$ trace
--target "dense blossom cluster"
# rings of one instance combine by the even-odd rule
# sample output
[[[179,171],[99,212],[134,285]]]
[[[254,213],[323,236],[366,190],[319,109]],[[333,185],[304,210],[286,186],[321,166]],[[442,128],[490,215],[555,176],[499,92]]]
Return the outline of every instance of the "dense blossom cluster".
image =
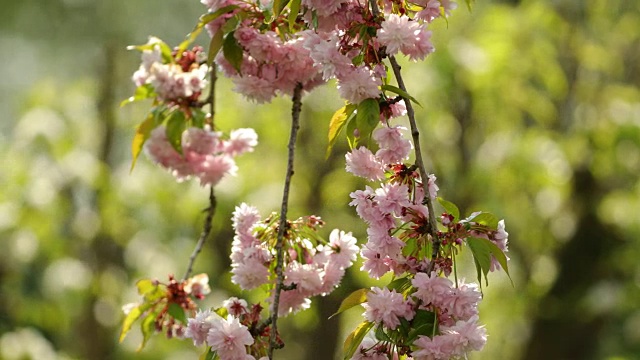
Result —
[[[309,216],[290,222],[285,237],[284,285],[288,288],[280,295],[279,316],[310,307],[310,297],[328,294],[339,284],[347,269],[355,261],[358,250],[355,239],[351,234],[335,229],[331,232],[328,243],[321,240],[313,233],[324,223],[317,217]],[[236,234],[232,244],[232,281],[245,290],[256,288],[272,280],[270,268],[275,265],[273,260],[275,252],[273,241],[277,233],[274,214],[263,222],[256,208],[245,204],[236,207],[233,218],[233,226]],[[314,242],[320,243],[314,246]]]
[[[424,198],[436,199],[438,190],[435,176],[430,175],[425,187],[416,168],[402,163],[408,159],[412,144],[402,136],[402,127],[383,126],[372,134],[379,148],[375,153],[362,146],[346,154],[346,170],[356,175],[381,184],[376,190],[368,186],[351,194],[352,203],[358,214],[367,224],[368,241],[362,248],[361,254],[365,261],[361,268],[377,279],[389,271],[410,282],[409,288],[399,293],[395,289],[373,288],[366,297],[364,318],[377,325],[382,333],[397,332],[396,336],[363,341],[352,359],[387,358],[397,352],[411,355],[414,359],[439,360],[465,357],[467,352],[480,350],[486,341],[486,331],[478,322],[478,304],[482,298],[477,285],[460,281],[455,284],[447,278],[452,272],[452,259],[467,238],[481,238],[489,240],[503,252],[507,250],[508,234],[505,229],[503,220],[498,221],[495,227],[477,221],[482,213],[473,213],[469,218],[457,221],[453,215],[444,212],[440,219],[445,231],[437,231],[440,249],[433,259],[430,250],[434,241],[429,230],[429,211]],[[409,338],[407,329],[425,325],[411,322],[421,310],[434,315],[432,333],[422,333],[413,339]],[[492,254],[491,271],[501,267]],[[391,347],[391,338],[397,339]]]
[[[154,162],[168,169],[180,181],[193,177],[197,177],[202,185],[215,185],[226,175],[235,175],[237,168],[234,157],[241,154],[252,151],[257,144],[257,135],[253,129],[237,129],[232,131],[228,139],[222,139],[222,132],[213,132],[207,126],[203,129],[194,127],[189,128],[183,132],[181,137],[182,153],[178,152],[174,145],[170,143],[165,126],[158,126],[151,133],[150,137],[145,144],[145,148],[148,155]]]
[[[151,85],[160,100],[172,103],[187,103],[197,101],[201,93],[207,85],[207,74],[209,69],[205,61],[206,57],[202,48],[197,47],[192,51],[187,51],[179,57],[179,61],[175,61],[176,54],[170,57],[163,57],[162,50],[163,42],[152,36],[142,51],[142,62],[139,68],[133,75],[133,82],[138,86]]]
[[[297,83],[302,84],[304,90],[308,91],[327,80],[334,78],[338,80],[338,89],[341,96],[351,103],[356,104],[368,98],[380,98],[380,87],[386,80],[387,67],[382,61],[387,57],[401,52],[412,60],[421,60],[434,51],[427,28],[428,23],[454,9],[456,4],[448,0],[419,0],[410,2],[378,1],[382,8],[372,11],[368,3],[351,0],[320,1],[316,0],[302,0],[300,13],[290,13],[291,9],[286,8],[269,22],[264,21],[272,16],[272,2],[252,4],[237,0],[201,0],[208,8],[210,13],[229,10],[206,25],[211,36],[215,37],[218,32],[224,32],[233,37],[241,51],[240,61],[230,61],[228,53],[220,53],[216,59],[227,76],[233,79],[236,91],[257,102],[268,102],[279,93],[291,95]]]
[[[189,318],[184,336],[193,340],[195,347],[205,344],[210,347],[210,351],[215,352],[220,360],[255,360],[257,355],[260,360],[268,359],[262,354],[266,354],[268,343],[269,327],[260,325],[262,307],[257,304],[250,307],[245,300],[232,297],[225,301],[222,308],[214,310],[199,310],[194,317]]]
[[[448,279],[439,276],[434,272],[430,276],[425,273],[417,273],[411,282],[412,287],[405,294],[384,288],[373,288],[367,295],[367,302],[362,305],[366,310],[363,315],[367,320],[380,327],[381,332],[387,334],[396,333],[397,343],[394,344],[397,350],[381,339],[372,340],[362,343],[352,359],[383,358],[387,359],[397,351],[402,351],[416,360],[443,360],[455,358],[464,358],[469,351],[481,350],[486,341],[486,330],[478,322],[478,305],[481,300],[481,294],[475,284],[467,284],[460,280],[456,286]],[[411,322],[421,312],[435,315],[433,323],[418,322],[415,324]],[[409,327],[426,329],[428,331],[418,331],[415,339],[406,338],[406,334]]]

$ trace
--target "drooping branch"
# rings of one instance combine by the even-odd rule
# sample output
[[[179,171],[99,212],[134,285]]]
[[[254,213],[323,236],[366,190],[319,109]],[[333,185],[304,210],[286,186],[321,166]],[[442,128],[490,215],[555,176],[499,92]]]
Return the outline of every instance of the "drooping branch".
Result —
[[[204,210],[207,214],[204,222],[203,229],[201,233],[198,241],[190,257],[187,269],[181,281],[186,281],[191,274],[193,267],[195,261],[197,257],[202,250],[205,243],[211,232],[212,226],[212,222],[216,207],[217,203],[216,198],[214,194],[213,186],[210,187],[209,202],[209,206]]]
[[[433,206],[433,202],[428,191],[428,174],[422,156],[418,127],[415,118],[415,113],[410,99],[404,98],[411,129],[411,133],[414,145],[416,166],[418,167],[425,192],[426,205],[429,211],[429,234],[431,235],[433,243],[431,261],[426,273],[430,274],[434,267],[437,256],[439,252],[441,243],[437,233],[437,222]],[[401,73],[401,68],[394,56],[390,56],[389,59],[399,88],[407,92]]]
[[[291,129],[288,147],[288,160],[280,216],[276,245],[276,265],[275,269],[276,277],[276,281],[271,310],[271,327],[269,347],[269,359],[273,359],[273,351],[280,346],[277,341],[277,323],[280,294],[283,290],[283,284],[284,280],[283,269],[284,253],[283,246],[287,223],[287,218],[288,204],[291,180],[294,173],[294,161],[295,147],[299,125],[299,118],[302,105],[301,101],[302,91],[302,84],[298,83],[295,88],[292,99],[292,116]]]
[[[186,272],[182,280],[186,281],[191,274],[194,262],[197,257],[202,250],[205,242],[211,232],[212,226],[212,222],[217,203],[213,187],[213,186],[210,187],[209,202],[209,206],[204,210],[207,214],[205,220],[199,239],[190,257]],[[216,64],[212,62],[210,72],[210,92],[205,102],[210,106],[210,113],[211,125],[213,128],[215,112],[215,87],[217,79]]]

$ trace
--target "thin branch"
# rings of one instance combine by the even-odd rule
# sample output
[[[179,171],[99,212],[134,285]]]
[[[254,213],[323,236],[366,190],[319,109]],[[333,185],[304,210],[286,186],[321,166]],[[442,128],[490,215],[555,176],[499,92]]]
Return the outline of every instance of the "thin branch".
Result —
[[[423,161],[418,128],[415,118],[415,113],[410,99],[404,98],[411,129],[415,152],[416,164],[418,167],[425,193],[426,205],[429,211],[429,234],[431,235],[433,243],[431,261],[427,270],[427,274],[430,274],[434,267],[435,261],[439,252],[441,243],[437,233],[437,222],[433,206],[433,203],[428,190],[428,175]],[[399,88],[406,92],[407,90],[401,74],[401,68],[394,56],[389,56],[389,58],[393,71],[398,83]]]
[[[198,241],[190,257],[187,269],[184,276],[182,280],[183,282],[187,280],[191,274],[195,260],[203,248],[204,244],[209,236],[211,232],[212,228],[212,221],[215,211],[217,203],[216,198],[214,194],[213,186],[210,187],[209,203],[209,207],[205,210],[207,214],[203,228]]]
[[[210,106],[211,124],[212,130],[214,127],[215,105],[215,86],[217,79],[217,67],[216,63],[212,61],[211,63],[210,76],[210,92],[207,101]]]
[[[287,223],[287,219],[288,203],[291,181],[293,174],[295,146],[299,127],[299,117],[302,105],[301,101],[302,91],[302,84],[298,83],[295,88],[292,99],[293,103],[292,108],[292,116],[291,131],[288,146],[288,162],[283,194],[276,246],[276,266],[275,270],[276,274],[276,283],[271,312],[272,326],[270,334],[269,351],[269,359],[273,359],[273,353],[274,349],[279,347],[277,340],[277,323],[280,294],[283,289],[283,283],[284,279],[283,270],[284,253],[283,246]]]

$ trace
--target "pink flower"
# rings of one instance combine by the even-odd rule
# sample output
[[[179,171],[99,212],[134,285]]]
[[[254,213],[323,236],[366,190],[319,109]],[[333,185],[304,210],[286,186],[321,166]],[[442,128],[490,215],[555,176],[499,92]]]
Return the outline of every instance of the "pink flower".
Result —
[[[254,225],[259,221],[261,217],[257,208],[253,206],[247,205],[246,203],[242,203],[236,207],[232,217],[233,227],[236,233],[245,233],[249,232]]]
[[[418,290],[413,294],[425,305],[433,304],[439,307],[444,303],[445,299],[449,297],[452,291],[453,283],[447,278],[437,276],[435,272],[432,272],[430,276],[425,273],[417,273],[412,281],[412,285]]]
[[[473,283],[465,283],[461,280],[458,284],[457,288],[451,288],[450,292],[443,298],[441,307],[447,310],[449,314],[459,320],[467,320],[478,314],[478,305],[482,298],[481,294],[478,290],[478,286]]]
[[[203,162],[197,165],[196,172],[202,186],[209,185],[216,185],[224,176],[228,174],[232,176],[235,176],[237,169],[235,162],[231,157],[224,155],[208,155]]]
[[[297,261],[293,261],[288,264],[284,272],[285,278],[285,285],[296,284],[297,289],[302,293],[312,296],[320,292],[323,284],[322,277],[322,269],[318,268],[315,264],[301,264]]]
[[[357,245],[357,240],[352,236],[351,232],[347,233],[335,229],[330,233],[329,246],[332,250],[330,254],[330,261],[333,265],[343,269],[350,267],[357,257],[357,254],[360,249]]]
[[[192,295],[197,298],[202,299],[205,295],[210,294],[211,290],[209,286],[209,278],[207,274],[203,273],[194,276],[188,279],[186,284],[184,288],[185,292]]]
[[[231,131],[229,141],[225,145],[224,151],[230,156],[234,156],[242,154],[246,152],[252,152],[254,148],[258,143],[257,138],[257,134],[253,129],[249,128],[242,128]]]
[[[429,23],[436,18],[440,16],[440,2],[437,0],[428,0],[424,6],[424,9],[416,14],[416,19],[423,20]]]
[[[382,323],[391,330],[395,329],[400,323],[399,317],[409,320],[413,319],[415,313],[413,309],[413,302],[410,300],[405,300],[402,294],[397,293],[395,290],[390,291],[390,289],[374,287],[367,295],[367,302],[362,304],[366,311],[363,315],[367,320],[378,323]]]
[[[420,335],[417,340],[414,341],[414,344],[419,350],[413,352],[412,355],[415,360],[448,360],[458,355],[455,351],[454,338],[446,335],[437,335],[432,338]]]
[[[202,311],[198,310],[194,319],[189,317],[185,333],[185,338],[190,338],[194,341],[194,346],[201,346],[206,341],[209,331],[213,325],[213,321],[215,316],[209,309]]]
[[[207,342],[222,360],[229,359],[235,359],[240,358],[246,354],[246,346],[253,344],[254,340],[247,327],[241,324],[238,319],[232,316],[228,316],[226,320],[213,321],[213,325],[209,331],[207,338]]]
[[[396,237],[389,235],[389,231],[385,227],[375,226],[371,226],[367,229],[368,239],[367,246],[373,250],[374,250],[384,257],[397,258],[401,253],[402,248],[405,246],[405,243]]]
[[[351,70],[339,75],[338,80],[338,90],[341,97],[353,104],[357,104],[366,99],[371,98],[378,98],[380,94],[379,86],[382,85],[381,80],[375,76],[371,70],[365,67],[358,67],[356,68],[351,68]]]
[[[248,305],[246,301],[242,299],[239,299],[235,297],[231,297],[223,302],[223,305],[227,310],[230,315],[237,317],[248,312]]]
[[[310,51],[310,55],[314,62],[314,66],[318,67],[322,69],[323,79],[327,80],[334,77],[342,75],[351,70],[352,63],[350,59],[339,51],[339,38],[335,35],[332,36],[326,41],[319,36],[312,32],[310,34],[306,33],[305,45]]]
[[[386,20],[382,22],[381,27],[377,33],[377,37],[381,45],[386,46],[386,53],[390,55],[394,55],[400,51],[415,46],[416,40],[416,35],[420,30],[422,25],[416,21],[412,21],[408,16],[401,16],[394,14],[390,14]]]
[[[377,251],[370,248],[369,245],[364,245],[361,251],[361,255],[364,260],[364,262],[360,270],[367,271],[370,277],[378,279],[390,270],[390,269],[385,260],[389,257],[384,257]]]
[[[478,316],[474,316],[465,321],[457,321],[455,325],[449,328],[443,327],[441,331],[445,334],[454,334],[458,336],[455,342],[458,347],[458,352],[481,351],[487,340],[486,327],[478,325]]]
[[[427,28],[423,25],[415,33],[415,40],[412,46],[406,46],[401,48],[401,52],[409,57],[413,61],[419,60],[423,60],[426,56],[435,51],[434,47],[430,40],[432,32],[425,29]]]
[[[265,103],[270,102],[272,98],[276,95],[275,93],[276,89],[273,87],[273,83],[265,79],[251,75],[246,75],[242,77],[234,77],[233,81],[235,85],[234,91],[235,91],[243,95],[249,99],[258,103]]]
[[[360,147],[353,150],[345,155],[346,161],[346,170],[357,176],[365,178],[371,181],[384,179],[384,169],[383,164],[378,161],[370,150],[365,147]]]
[[[201,155],[207,155],[219,150],[220,141],[219,143],[220,132],[213,132],[207,129],[203,129],[192,127],[184,131],[182,138],[183,151],[191,151]]]
[[[377,344],[376,340],[366,337],[365,337],[354,354],[351,360],[388,360],[388,355],[384,347],[376,347],[375,345]]]
[[[375,191],[374,199],[377,203],[380,210],[381,211],[388,214],[394,214],[398,216],[402,213],[402,209],[410,205],[408,197],[408,188],[406,184],[392,183],[388,183],[383,185]]]
[[[307,295],[297,289],[293,289],[295,290],[290,290],[281,292],[279,300],[279,317],[285,316],[302,310],[309,309],[311,302]]]
[[[232,282],[238,285],[244,290],[251,290],[264,284],[268,281],[269,271],[262,263],[255,261],[248,261],[243,263],[233,264],[237,266],[232,267]]]
[[[301,4],[316,11],[318,15],[324,17],[329,16],[336,12],[340,6],[348,0],[303,0]]]
[[[376,158],[380,159],[381,163],[390,164],[401,163],[408,158],[410,152],[413,147],[411,142],[404,138],[401,131],[407,129],[400,126],[394,127],[382,127],[373,132],[373,139],[379,144],[380,148],[376,153]]]
[[[428,187],[429,195],[431,199],[436,199],[439,188],[436,184],[437,177],[433,174],[429,174],[428,177]]]

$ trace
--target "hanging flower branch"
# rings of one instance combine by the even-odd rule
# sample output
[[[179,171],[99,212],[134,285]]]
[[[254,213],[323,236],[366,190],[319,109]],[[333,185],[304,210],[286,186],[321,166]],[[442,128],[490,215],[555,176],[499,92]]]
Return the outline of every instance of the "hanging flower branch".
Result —
[[[208,218],[183,280],[178,282],[171,276],[168,284],[143,279],[137,284],[144,301],[132,307],[123,324],[121,339],[140,318],[145,342],[155,330],[192,339],[195,346],[206,345],[205,359],[271,359],[284,342],[277,328],[278,318],[308,308],[313,296],[329,294],[339,283],[359,253],[364,260],[362,269],[375,279],[393,271],[394,280],[385,286],[357,290],[345,299],[336,314],[362,304],[364,321],[345,339],[344,359],[380,358],[447,359],[464,358],[468,352],[481,350],[486,340],[486,330],[479,322],[478,305],[482,298],[481,286],[489,272],[502,269],[508,276],[507,237],[503,221],[488,212],[476,212],[463,219],[456,205],[439,197],[436,177],[425,169],[413,104],[421,105],[407,90],[396,56],[401,54],[416,62],[434,52],[429,23],[448,16],[457,4],[448,0],[387,0],[355,1],[281,0],[254,2],[235,0],[201,0],[208,10],[182,44],[173,49],[157,38],[135,48],[142,51],[142,64],[133,78],[138,90],[127,102],[153,98],[153,106],[146,119],[138,126],[132,148],[134,163],[143,148],[154,162],[169,170],[180,181],[197,177],[202,185],[211,186]],[[203,297],[209,290],[203,274],[189,279],[192,266],[210,230],[215,202],[212,189],[224,176],[236,174],[235,156],[254,150],[258,138],[252,129],[237,129],[226,136],[213,125],[215,66],[235,84],[234,90],[256,103],[266,103],[278,95],[292,96],[292,113],[287,166],[281,209],[262,220],[258,209],[242,203],[232,216],[235,235],[232,246],[232,281],[242,289],[266,288],[265,300],[271,311],[265,316],[265,306],[231,298],[218,309],[198,310],[191,298]],[[303,94],[333,78],[345,103],[330,119],[327,155],[343,131],[351,149],[346,155],[346,170],[375,184],[351,193],[351,204],[367,226],[367,240],[360,248],[352,235],[335,229],[326,241],[319,233],[324,222],[314,215],[288,220],[288,203]],[[472,252],[480,284],[468,283],[457,277],[457,255],[466,248]],[[211,37],[208,52],[189,45],[205,28]],[[408,129],[392,123],[394,118],[407,115],[409,119],[411,140],[403,136]],[[203,89],[210,84],[210,98],[201,101]],[[439,204],[443,211],[438,216],[434,206]],[[208,72],[214,81],[207,85]]]

